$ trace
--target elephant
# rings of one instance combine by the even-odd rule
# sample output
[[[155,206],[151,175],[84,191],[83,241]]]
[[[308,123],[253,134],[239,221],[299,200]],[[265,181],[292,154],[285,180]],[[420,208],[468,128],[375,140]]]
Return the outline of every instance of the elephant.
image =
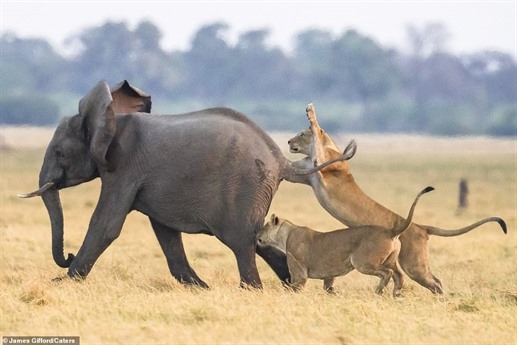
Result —
[[[185,284],[209,287],[190,266],[183,247],[182,233],[202,233],[215,236],[233,252],[237,261],[241,286],[262,287],[255,259],[257,254],[264,259],[283,282],[289,282],[290,277],[285,254],[273,248],[256,247],[256,238],[281,180],[304,183],[304,176],[315,172],[336,161],[349,159],[355,154],[355,148],[346,152],[340,157],[316,167],[301,169],[293,166],[270,136],[243,114],[228,108],[214,108],[176,115],[158,115],[148,114],[151,104],[149,96],[125,82],[110,90],[106,81],[101,81],[79,101],[79,114],[63,119],[57,127],[45,153],[39,176],[39,190],[18,196],[25,197],[41,196],[48,212],[51,224],[53,259],[59,267],[68,268],[67,275],[72,278],[81,279],[86,278],[98,258],[119,235],[128,213],[135,210],[147,215],[166,259],[172,277]],[[84,240],[76,256],[71,254],[64,258],[64,236],[63,211],[58,190],[101,178],[101,191]]]

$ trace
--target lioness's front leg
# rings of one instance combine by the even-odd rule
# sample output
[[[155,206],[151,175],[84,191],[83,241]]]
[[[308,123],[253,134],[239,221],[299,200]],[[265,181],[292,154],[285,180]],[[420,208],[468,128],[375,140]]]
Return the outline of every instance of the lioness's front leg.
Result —
[[[321,127],[320,127],[316,117],[314,105],[311,102],[306,108],[306,112],[311,126],[310,127],[313,132],[321,129]]]
[[[315,109],[312,103],[307,106],[306,110],[307,116],[310,122],[310,128],[313,135],[313,142],[312,159],[316,164],[320,164],[330,159],[325,149],[322,134],[323,131],[319,125],[316,118]]]
[[[302,289],[305,285],[308,279],[307,268],[303,265],[291,254],[287,252],[287,262],[289,270],[291,277],[291,282],[290,286],[294,291],[298,291]]]

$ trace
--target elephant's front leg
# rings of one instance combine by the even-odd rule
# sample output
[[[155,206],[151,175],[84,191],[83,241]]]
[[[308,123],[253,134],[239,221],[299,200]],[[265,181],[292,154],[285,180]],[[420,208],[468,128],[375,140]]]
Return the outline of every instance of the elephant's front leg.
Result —
[[[182,240],[181,233],[158,222],[150,218],[152,226],[161,247],[166,257],[168,266],[171,273],[179,282],[186,284],[192,284],[200,286],[204,288],[208,288],[208,285],[202,280],[198,276],[190,266],[185,253]]]
[[[98,258],[105,250],[120,234],[124,222],[134,199],[134,195],[123,194],[119,191],[107,190],[103,188],[96,208],[91,219],[87,233],[82,245],[77,255],[70,265],[68,272],[68,276],[78,278],[85,278],[89,273]]]

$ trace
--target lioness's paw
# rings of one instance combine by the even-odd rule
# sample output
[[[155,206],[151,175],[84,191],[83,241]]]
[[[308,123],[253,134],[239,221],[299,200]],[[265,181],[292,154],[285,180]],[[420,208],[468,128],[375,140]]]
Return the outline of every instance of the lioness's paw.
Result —
[[[311,127],[315,125],[318,126],[315,113],[315,109],[312,103],[307,106],[306,111],[307,116],[311,124]]]

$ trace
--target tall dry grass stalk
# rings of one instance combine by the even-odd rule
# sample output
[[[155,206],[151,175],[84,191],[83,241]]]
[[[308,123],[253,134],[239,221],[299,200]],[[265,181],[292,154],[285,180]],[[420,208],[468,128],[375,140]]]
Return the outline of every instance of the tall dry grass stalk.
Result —
[[[353,272],[336,280],[337,295],[328,295],[323,290],[321,281],[311,280],[302,292],[294,293],[284,290],[270,268],[259,258],[258,265],[265,286],[262,291],[240,290],[235,259],[230,250],[213,237],[202,235],[184,235],[185,247],[191,264],[202,278],[211,286],[210,290],[187,288],[176,282],[169,274],[164,257],[145,217],[137,213],[129,214],[120,237],[101,257],[86,280],[82,282],[65,280],[57,283],[51,280],[67,273],[53,264],[50,248],[51,241],[48,216],[40,199],[20,200],[15,194],[35,189],[44,149],[40,147],[11,148],[0,152],[0,269],[0,335],[79,335],[83,344],[286,343],[401,344],[516,344],[517,324],[517,213],[517,189],[515,141],[510,141],[488,153],[458,150],[432,152],[425,144],[420,152],[391,151],[384,146],[376,149],[370,141],[364,151],[358,139],[359,151],[350,164],[357,181],[369,195],[395,211],[405,215],[416,192],[426,185],[433,185],[437,190],[421,200],[414,218],[416,222],[448,228],[463,226],[484,217],[496,215],[505,218],[510,231],[505,237],[497,225],[491,223],[458,238],[431,238],[429,245],[431,268],[443,281],[447,294],[436,297],[407,277],[402,299],[375,295],[374,288],[378,279]],[[283,182],[271,206],[271,211],[298,224],[303,224],[322,231],[343,227],[321,208],[308,187]],[[81,244],[99,194],[99,180],[61,192],[65,214],[65,251],[76,253]],[[458,181],[464,176],[470,183],[470,207],[459,215],[456,211]]]

